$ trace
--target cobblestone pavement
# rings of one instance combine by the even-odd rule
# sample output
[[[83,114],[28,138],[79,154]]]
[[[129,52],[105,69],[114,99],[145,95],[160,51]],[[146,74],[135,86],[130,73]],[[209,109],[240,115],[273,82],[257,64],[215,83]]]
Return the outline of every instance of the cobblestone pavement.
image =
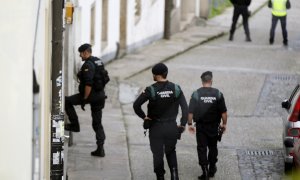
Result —
[[[283,179],[282,128],[282,116],[284,112],[281,106],[281,101],[286,99],[299,81],[299,59],[297,34],[290,33],[291,37],[296,37],[289,48],[285,48],[278,44],[270,47],[267,43],[267,37],[262,35],[269,31],[269,27],[254,25],[269,22],[269,10],[265,8],[254,17],[251,21],[253,36],[253,43],[244,42],[243,28],[237,31],[234,42],[228,42],[228,35],[195,48],[165,62],[169,68],[169,80],[180,84],[188,101],[193,90],[200,86],[200,74],[206,70],[212,70],[214,74],[214,86],[218,88],[224,93],[228,108],[229,117],[228,122],[228,130],[219,145],[218,171],[214,179],[233,180],[231,179],[260,180]],[[128,101],[122,105],[127,127],[129,150],[133,179],[154,179],[151,155],[148,139],[140,136],[141,124],[136,124],[139,120],[132,111],[132,104]],[[201,173],[197,160],[195,137],[186,132],[177,146],[180,179],[196,179]],[[130,88],[134,94],[153,82],[150,69],[149,69],[121,82],[123,87]],[[145,168],[140,168],[141,162]],[[168,170],[165,177],[169,177]],[[138,152],[144,152],[140,156]],[[276,35],[280,37],[279,31]]]
[[[107,134],[106,153],[106,158],[93,158],[88,154],[95,148],[94,135],[91,131],[91,122],[88,114],[79,114],[82,125],[82,132],[74,135],[74,146],[70,148],[69,178],[73,180],[94,179],[122,180],[126,179],[137,180],[152,180],[156,178],[153,172],[152,155],[150,150],[148,137],[144,137],[142,122],[133,112],[132,103],[140,91],[153,82],[149,67],[158,62],[164,61],[169,68],[168,80],[180,84],[188,101],[192,91],[200,86],[200,76],[203,71],[210,70],[214,72],[214,82],[213,86],[218,88],[224,93],[228,109],[228,129],[219,144],[218,171],[213,180],[282,179],[283,165],[282,152],[282,122],[281,113],[285,113],[280,107],[281,101],[289,96],[296,83],[299,83],[300,54],[299,15],[300,2],[294,0],[288,16],[289,48],[283,47],[281,41],[281,31],[277,29],[275,42],[273,46],[268,45],[268,34],[271,17],[270,10],[264,7],[250,18],[250,27],[252,42],[248,43],[244,41],[245,36],[242,28],[237,29],[234,41],[230,43],[226,34],[229,30],[232,13],[232,9],[225,12],[225,14],[209,21],[207,27],[196,27],[174,35],[171,40],[167,41],[162,40],[142,49],[106,66],[113,80],[107,88],[108,96],[107,102],[103,115],[103,123]],[[185,132],[176,147],[178,159],[180,180],[195,180],[202,173],[197,161],[196,140],[194,135]],[[252,0],[252,6],[261,7],[266,1]],[[170,177],[168,169],[165,163],[166,179]],[[218,39],[211,39],[217,35]],[[203,36],[194,36],[201,33]]]
[[[253,149],[239,149],[237,150],[239,165],[239,167],[242,179],[247,180],[257,179],[272,180],[278,180],[282,178],[283,170],[283,161],[282,150],[280,149],[257,149],[259,150]]]

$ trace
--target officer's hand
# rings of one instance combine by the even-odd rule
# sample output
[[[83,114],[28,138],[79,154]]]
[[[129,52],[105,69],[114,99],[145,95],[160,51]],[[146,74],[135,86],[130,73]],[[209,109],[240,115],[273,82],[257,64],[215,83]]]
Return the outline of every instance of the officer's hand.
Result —
[[[195,132],[195,127],[193,125],[189,125],[188,127],[188,131],[192,134],[196,133]]]
[[[180,133],[183,133],[185,129],[185,127],[183,126],[178,126],[178,129]]]
[[[84,112],[85,110],[85,108],[86,100],[82,98],[81,102],[80,106],[81,104],[81,108]]]
[[[152,124],[152,122],[150,118],[148,117],[146,117],[144,118],[143,127],[145,130],[150,128]]]
[[[226,129],[226,124],[222,124],[221,126],[220,124],[220,128],[222,129],[223,135],[225,133]]]
[[[152,120],[152,119],[146,116],[144,119],[145,120]]]

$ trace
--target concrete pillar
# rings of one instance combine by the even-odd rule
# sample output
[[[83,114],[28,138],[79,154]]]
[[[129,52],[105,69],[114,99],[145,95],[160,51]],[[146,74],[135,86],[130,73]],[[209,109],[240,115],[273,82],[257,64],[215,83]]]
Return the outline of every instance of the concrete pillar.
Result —
[[[206,19],[208,18],[209,14],[209,0],[200,0],[200,17]]]

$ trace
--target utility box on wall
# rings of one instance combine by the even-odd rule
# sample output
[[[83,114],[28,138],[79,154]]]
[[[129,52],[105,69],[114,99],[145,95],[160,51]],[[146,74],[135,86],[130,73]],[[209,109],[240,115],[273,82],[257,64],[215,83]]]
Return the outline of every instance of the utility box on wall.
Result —
[[[65,20],[67,24],[72,24],[73,22],[73,16],[74,8],[72,3],[70,2],[66,2],[65,7]]]

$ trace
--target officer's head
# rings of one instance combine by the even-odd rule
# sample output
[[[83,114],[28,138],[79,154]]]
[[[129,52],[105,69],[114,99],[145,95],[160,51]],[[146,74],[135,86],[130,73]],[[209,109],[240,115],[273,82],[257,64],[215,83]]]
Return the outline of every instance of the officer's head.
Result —
[[[201,76],[202,84],[212,84],[212,80],[213,76],[211,71],[207,71],[203,73],[202,74]]]
[[[87,59],[91,56],[92,52],[92,49],[90,44],[84,43],[86,44],[82,44],[78,49],[79,53],[80,53],[80,57],[81,57],[83,61]]]
[[[160,79],[166,79],[168,73],[168,69],[166,65],[162,63],[157,63],[159,64],[154,65],[152,69],[152,72],[154,81],[158,81]]]

